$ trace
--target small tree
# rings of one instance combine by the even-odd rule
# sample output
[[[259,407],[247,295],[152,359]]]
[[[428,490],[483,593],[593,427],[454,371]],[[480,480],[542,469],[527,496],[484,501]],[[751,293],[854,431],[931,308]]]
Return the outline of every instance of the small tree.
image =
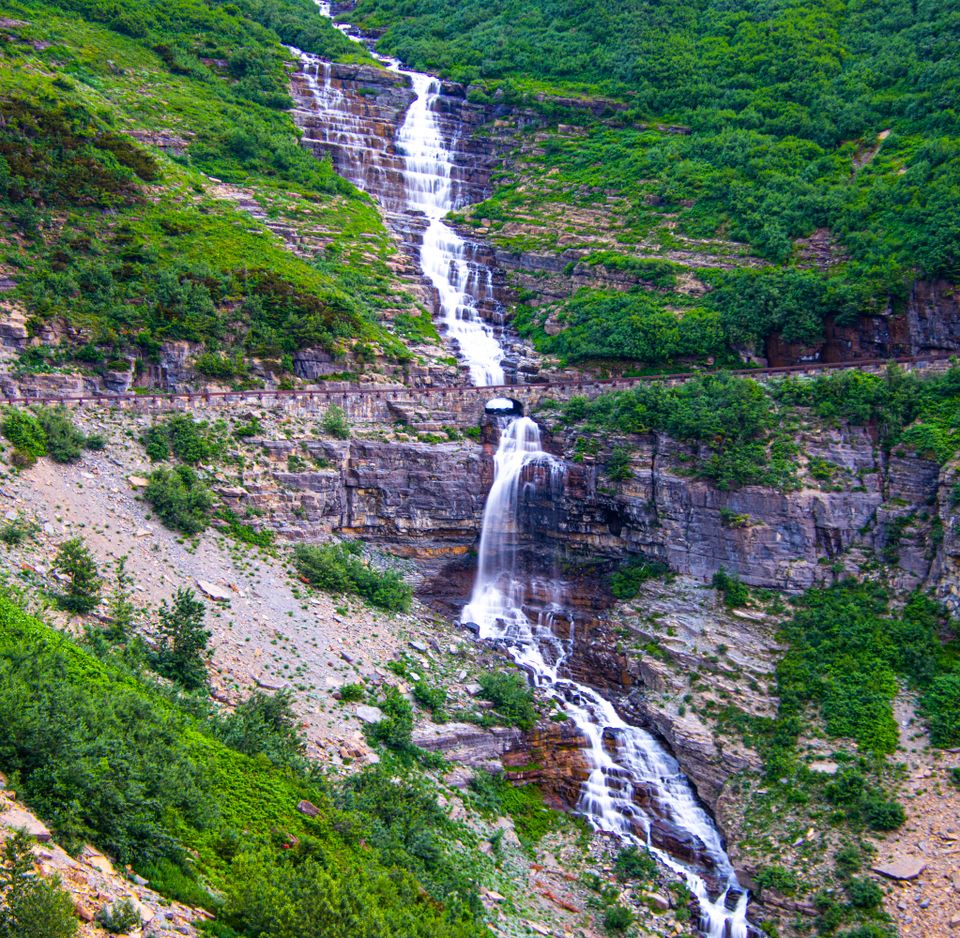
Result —
[[[331,405],[326,411],[321,421],[321,425],[323,432],[338,439],[344,440],[349,438],[351,433],[350,426],[345,413],[343,409],[337,405]]]
[[[159,612],[160,624],[159,630],[160,644],[155,656],[155,667],[160,674],[191,690],[204,688],[207,684],[206,660],[208,656],[207,646],[211,633],[203,625],[205,607],[196,597],[193,590],[180,588],[176,592],[171,606],[162,601]]]
[[[56,595],[54,600],[61,609],[76,613],[87,613],[99,604],[102,581],[99,576],[96,563],[81,538],[72,538],[61,545],[54,563],[55,569],[67,577],[67,590]]]
[[[107,637],[112,641],[123,642],[129,637],[136,613],[136,608],[131,600],[133,579],[126,571],[125,567],[127,556],[125,555],[115,561],[114,570],[113,589],[109,601],[108,611],[111,622],[106,632]]]
[[[24,831],[16,831],[5,842],[3,848],[3,861],[0,865],[0,938],[22,938],[27,935],[36,938],[71,938],[77,933],[77,924],[70,896],[61,888],[56,880],[48,880],[35,875],[33,859],[29,838]]]

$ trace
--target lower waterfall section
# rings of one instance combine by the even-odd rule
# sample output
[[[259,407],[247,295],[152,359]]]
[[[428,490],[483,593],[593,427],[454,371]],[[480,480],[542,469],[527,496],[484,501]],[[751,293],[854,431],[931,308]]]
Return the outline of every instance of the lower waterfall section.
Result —
[[[563,665],[575,642],[573,627],[566,643],[557,638],[550,627],[552,614],[563,609],[559,585],[554,582],[553,602],[534,622],[523,609],[529,587],[518,564],[521,539],[519,511],[525,491],[547,485],[555,492],[562,482],[563,466],[542,448],[539,427],[532,419],[501,418],[501,438],[495,457],[494,479],[484,510],[476,580],[469,604],[463,608],[462,621],[476,624],[480,639],[501,643],[544,695],[557,700],[589,743],[585,752],[591,772],[581,791],[577,809],[594,828],[646,846],[666,865],[683,877],[700,903],[701,929],[709,938],[747,938],[747,894],[739,885],[718,831],[674,759],[651,733],[624,722],[610,702],[591,688],[563,677]],[[709,869],[696,869],[653,844],[652,835],[658,821],[638,806],[635,794],[653,792],[659,820],[690,836],[699,845]],[[712,897],[707,878],[717,884]]]

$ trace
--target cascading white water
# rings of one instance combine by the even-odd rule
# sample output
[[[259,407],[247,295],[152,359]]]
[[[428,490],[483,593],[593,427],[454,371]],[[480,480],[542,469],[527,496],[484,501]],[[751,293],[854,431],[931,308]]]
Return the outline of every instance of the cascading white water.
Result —
[[[503,351],[493,331],[478,314],[478,301],[493,298],[491,270],[472,270],[467,262],[467,243],[442,220],[455,207],[451,154],[443,139],[435,111],[440,89],[439,81],[431,76],[397,68],[410,77],[416,97],[408,109],[395,142],[405,161],[405,198],[409,210],[423,213],[427,221],[420,252],[420,267],[437,291],[441,315],[449,337],[457,342],[461,358],[469,367],[472,383],[479,385],[499,385],[504,384]]]
[[[518,511],[527,488],[545,484],[556,490],[562,477],[562,465],[542,449],[539,428],[532,419],[506,419],[495,459],[495,475],[483,516],[477,576],[470,602],[462,611],[462,621],[476,624],[481,639],[500,641],[545,695],[558,701],[588,742],[585,753],[592,770],[581,791],[578,809],[596,829],[645,844],[667,865],[682,876],[699,901],[702,914],[700,927],[711,938],[747,938],[747,894],[740,889],[718,832],[675,761],[649,732],[624,722],[610,702],[590,688],[561,676],[564,660],[572,649],[573,637],[563,644],[550,630],[549,611],[534,623],[523,609],[527,584],[517,564],[520,539]],[[650,843],[650,821],[632,799],[635,791],[646,783],[655,787],[661,815],[677,828],[699,839],[725,889],[713,900],[702,877]],[[728,891],[737,897],[732,911],[726,906]],[[605,744],[605,738],[616,740],[613,753]]]
[[[468,263],[468,243],[443,221],[449,212],[458,208],[453,157],[441,131],[436,111],[440,94],[440,82],[431,76],[403,68],[398,61],[377,55],[387,68],[410,79],[415,96],[393,141],[403,162],[403,202],[385,206],[426,219],[419,255],[420,267],[437,294],[440,317],[449,339],[456,343],[460,359],[469,369],[471,381],[477,385],[502,385],[506,379],[502,365],[504,354],[493,328],[484,321],[479,312],[481,304],[495,305],[492,271],[487,266]],[[362,121],[340,109],[343,96],[330,82],[330,65],[307,53],[300,53],[304,72],[320,111],[337,111],[338,127],[319,143],[335,145],[346,157],[346,177],[368,192],[380,189],[371,180],[382,169],[368,156],[375,147],[362,133]],[[321,14],[331,16],[330,2],[317,2]],[[340,26],[346,34],[350,27]],[[322,70],[323,85],[318,81]]]
[[[560,672],[573,647],[573,625],[566,643],[558,639],[551,628],[552,615],[564,607],[556,578],[536,585],[538,595],[553,595],[554,603],[534,623],[523,610],[525,594],[530,586],[518,565],[520,541],[517,512],[526,486],[560,486],[563,466],[542,450],[538,426],[526,417],[505,423],[496,457],[494,482],[484,510],[478,573],[471,599],[462,614],[463,621],[476,622],[481,639],[501,641],[545,695],[558,700],[587,740],[591,772],[581,791],[578,809],[594,827],[631,841],[645,841],[663,862],[684,877],[701,904],[701,929],[711,938],[746,938],[746,894],[740,889],[718,833],[675,761],[649,733],[622,720],[611,703],[590,688],[563,677]],[[494,333],[478,314],[478,304],[493,301],[492,271],[467,263],[467,243],[443,221],[449,211],[458,208],[453,160],[436,116],[441,84],[431,76],[403,69],[398,62],[379,57],[389,69],[409,76],[415,96],[394,142],[403,162],[403,204],[388,206],[427,219],[419,258],[422,270],[437,291],[441,316],[475,385],[498,385],[504,383],[503,353]],[[338,111],[338,127],[329,128],[327,140],[347,152],[346,173],[356,185],[366,189],[382,167],[368,158],[372,142],[363,138],[363,124],[342,109],[343,96],[331,81],[330,65],[300,52],[317,108]],[[702,877],[649,843],[650,821],[633,801],[633,792],[646,783],[655,787],[663,813],[675,827],[700,840],[725,891],[712,900]],[[727,890],[738,895],[734,910],[726,909]],[[330,3],[317,2],[322,13],[330,16]],[[608,751],[604,738],[615,738],[615,752]],[[339,26],[348,35],[351,27]]]

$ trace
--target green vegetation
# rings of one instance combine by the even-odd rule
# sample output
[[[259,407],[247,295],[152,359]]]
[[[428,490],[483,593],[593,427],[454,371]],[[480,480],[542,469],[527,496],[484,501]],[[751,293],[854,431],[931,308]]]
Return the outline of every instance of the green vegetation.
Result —
[[[746,605],[749,600],[749,588],[736,577],[730,575],[722,568],[713,575],[711,584],[722,596],[724,604],[729,608],[734,608]]]
[[[497,714],[509,725],[514,725],[522,729],[529,729],[533,726],[536,716],[532,692],[522,674],[515,671],[485,671],[479,676],[480,696],[492,703]]]
[[[657,875],[658,869],[656,861],[647,849],[631,845],[619,850],[614,862],[614,870],[617,876],[621,881],[636,880],[647,882],[651,880]]]
[[[357,594],[373,606],[395,612],[409,610],[413,590],[404,582],[401,574],[396,569],[378,570],[363,559],[363,545],[355,540],[319,546],[297,545],[294,550],[294,563],[301,577],[312,586],[336,594]]]
[[[226,933],[242,936],[324,934],[346,929],[346,933],[402,938],[479,938],[483,931],[472,865],[453,843],[464,834],[444,813],[427,783],[391,765],[358,774],[330,788],[266,757],[232,750],[212,733],[208,723],[131,673],[89,655],[63,635],[31,619],[5,597],[0,597],[0,759],[16,781],[18,793],[55,829],[59,842],[76,849],[88,840],[141,871],[160,874],[151,881],[156,888],[173,885],[210,905],[214,901],[201,884],[224,895],[217,915]],[[245,726],[256,711],[268,726],[285,721],[282,703],[271,707],[257,700],[243,716]],[[318,806],[319,816],[310,819],[295,809],[303,798]],[[69,932],[36,928],[29,933],[66,938]]]
[[[61,544],[54,561],[54,568],[66,581],[65,589],[55,594],[54,599],[60,608],[73,613],[86,613],[92,610],[100,603],[102,582],[95,561],[80,537],[70,539]]]
[[[177,466],[171,469],[162,467],[154,470],[150,475],[148,484],[144,490],[144,497],[165,525],[186,535],[197,535],[206,528],[214,502],[213,494],[191,466]]]
[[[192,465],[217,459],[223,455],[225,444],[222,427],[212,427],[205,422],[199,422],[186,415],[178,414],[158,420],[144,432],[142,440],[148,456],[153,462],[164,461],[173,458],[181,462]]]
[[[686,358],[728,360],[745,347],[764,353],[767,338],[807,344],[822,340],[825,319],[848,325],[859,314],[902,308],[915,277],[956,279],[960,257],[960,226],[953,222],[960,207],[958,126],[955,108],[960,72],[953,50],[958,35],[953,3],[845,0],[702,0],[550,2],[543,0],[360,0],[349,19],[384,33],[378,47],[416,67],[468,82],[473,99],[537,108],[544,120],[521,136],[515,167],[501,178],[493,196],[468,216],[506,247],[559,253],[570,246],[587,255],[578,266],[631,274],[640,285],[630,292],[585,289],[551,310],[521,309],[520,322],[541,348],[572,361],[606,357],[655,364]],[[833,246],[823,268],[807,254],[801,241],[817,233]],[[682,291],[676,273],[689,269],[713,291]],[[564,329],[551,336],[542,329],[543,317],[552,311]],[[719,261],[698,264],[698,254],[714,254]]]
[[[518,838],[525,847],[532,850],[545,835],[558,828],[565,820],[564,815],[546,806],[540,789],[533,785],[514,785],[500,774],[477,772],[471,780],[469,789],[472,800],[482,813],[489,817],[509,816],[513,821]]]
[[[328,407],[321,420],[321,428],[324,433],[337,439],[344,440],[349,439],[350,435],[350,427],[345,413],[343,409],[337,405],[332,405]]]
[[[26,464],[32,463],[36,458],[49,455],[56,463],[71,463],[79,460],[85,448],[95,449],[102,448],[102,439],[98,436],[87,437],[73,423],[64,407],[38,407],[28,410],[11,407],[6,409],[0,429],[5,438],[11,442]]]
[[[287,41],[336,58],[370,61],[362,47],[345,39],[307,0],[257,0],[211,5],[191,0],[121,0],[106,7],[91,0],[18,0],[7,12],[0,104],[6,118],[0,131],[0,216],[13,236],[0,243],[0,262],[15,272],[15,298],[25,305],[32,334],[48,324],[68,326],[61,346],[23,353],[22,369],[70,369],[96,375],[137,370],[158,361],[162,342],[177,340],[199,343],[198,371],[213,378],[245,378],[248,356],[269,357],[280,370],[292,364],[288,354],[305,347],[321,347],[339,357],[359,345],[378,346],[394,359],[409,357],[402,343],[380,325],[380,310],[392,304],[397,287],[387,262],[394,249],[373,204],[299,144],[299,133],[289,113]],[[327,246],[314,263],[294,255],[265,225],[235,205],[238,194],[214,180],[244,187],[267,215],[309,226]]]
[[[698,458],[696,471],[722,488],[750,484],[763,484],[789,488],[795,484],[795,466],[792,457],[792,446],[782,435],[771,400],[764,388],[755,381],[723,375],[712,375],[692,379],[676,387],[654,382],[641,384],[631,390],[604,394],[591,401],[575,397],[559,407],[560,420],[569,425],[582,423],[588,432],[613,431],[627,433],[665,432],[678,441],[709,444],[709,454]]]
[[[121,935],[126,934],[135,928],[139,928],[142,924],[142,919],[136,908],[130,900],[125,899],[105,907],[98,914],[96,920],[108,933]]]
[[[831,424],[847,423],[876,428],[880,446],[886,452],[911,452],[944,464],[960,450],[960,367],[953,366],[943,374],[923,374],[892,367],[881,375],[846,370],[813,378],[786,378],[762,384],[750,378],[721,374],[695,377],[675,387],[652,380],[625,391],[607,392],[591,400],[576,396],[563,403],[547,402],[539,415],[582,430],[577,442],[578,452],[600,452],[600,439],[612,433],[631,434],[661,432],[698,448],[688,464],[696,474],[713,480],[720,489],[758,483],[786,490],[797,487],[797,448],[789,434],[804,416]],[[725,524],[745,525],[749,520],[728,512],[720,517]],[[822,478],[824,467],[814,462],[810,471]]]
[[[70,895],[61,888],[57,880],[50,880],[36,875],[30,838],[21,831],[15,831],[5,840],[0,865],[0,938],[72,938],[77,932],[78,925]]]
[[[204,627],[205,607],[191,589],[177,588],[171,604],[161,600],[159,611],[158,645],[153,657],[153,663],[157,672],[189,690],[206,689],[207,683],[206,661],[209,656],[208,645],[211,632]]]
[[[666,577],[670,575],[669,566],[661,561],[649,561],[638,557],[628,562],[611,574],[609,580],[611,593],[618,599],[623,600],[633,599],[638,593],[642,584],[648,580]]]
[[[798,733],[804,707],[812,703],[818,708],[828,734],[854,739],[865,752],[892,753],[897,745],[897,729],[891,706],[899,677],[925,692],[922,703],[933,718],[952,719],[939,708],[952,702],[930,691],[952,673],[951,659],[939,640],[946,621],[942,609],[921,594],[914,594],[902,610],[890,615],[887,596],[881,588],[867,584],[845,584],[822,590],[810,590],[797,602],[794,614],[784,626],[784,635],[790,645],[777,670],[780,733]]]

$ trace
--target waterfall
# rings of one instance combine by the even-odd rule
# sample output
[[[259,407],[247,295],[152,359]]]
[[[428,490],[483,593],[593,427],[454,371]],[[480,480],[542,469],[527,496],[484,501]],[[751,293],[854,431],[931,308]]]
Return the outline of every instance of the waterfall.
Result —
[[[591,769],[576,806],[594,828],[646,846],[682,877],[699,900],[702,912],[701,929],[709,938],[746,938],[747,895],[739,886],[717,830],[675,761],[650,733],[626,723],[599,693],[564,676],[564,663],[574,648],[573,624],[567,641],[560,641],[551,628],[553,615],[565,610],[558,577],[535,584],[536,592],[554,599],[533,622],[523,609],[530,585],[520,565],[521,534],[518,514],[525,494],[546,486],[558,495],[564,467],[542,449],[539,426],[528,418],[503,418],[501,441],[495,457],[495,478],[484,510],[477,577],[469,604],[463,609],[462,621],[476,623],[481,639],[500,641],[544,695],[558,701],[589,743],[585,753]],[[374,141],[364,133],[364,124],[347,111],[342,93],[333,85],[331,65],[298,51],[316,108],[331,117],[316,143],[333,145],[341,155],[340,171],[360,187],[377,195],[389,210],[398,211],[424,229],[418,258],[422,271],[438,295],[438,313],[475,385],[490,386],[504,384],[503,351],[492,328],[479,316],[480,304],[494,304],[491,269],[469,262],[469,245],[444,220],[458,206],[457,167],[438,120],[442,87],[435,77],[405,69],[397,61],[378,57],[391,71],[408,76],[415,96],[393,141],[397,154],[388,154],[387,141]],[[652,821],[632,798],[646,786],[656,789],[660,816],[699,843],[722,889],[711,899],[705,879],[651,842]],[[389,192],[398,158],[402,193]],[[317,2],[322,13],[330,16],[330,3]]]
[[[478,301],[492,299],[492,272],[485,268],[485,276],[473,276],[467,261],[467,242],[442,220],[455,206],[452,157],[442,137],[435,109],[440,90],[440,82],[431,76],[402,69],[396,69],[410,76],[416,97],[409,107],[396,139],[396,145],[404,159],[405,200],[408,211],[424,214],[427,222],[420,251],[420,267],[437,291],[441,316],[449,337],[457,343],[461,359],[469,366],[472,383],[479,385],[500,385],[504,384],[503,351],[493,331],[478,314]]]
[[[577,809],[594,828],[646,846],[665,864],[683,877],[699,901],[702,915],[700,929],[710,938],[747,938],[747,894],[740,886],[716,828],[674,759],[650,733],[624,722],[611,703],[592,689],[562,676],[564,660],[573,648],[573,631],[567,643],[561,642],[550,629],[550,606],[534,623],[523,608],[528,586],[518,562],[520,545],[519,512],[525,493],[547,484],[556,493],[562,480],[563,465],[542,449],[539,427],[531,418],[503,418],[501,440],[495,456],[495,476],[483,515],[477,575],[470,601],[463,611],[462,621],[476,624],[481,639],[500,641],[544,695],[559,702],[587,741],[586,756],[591,773],[582,788]],[[677,829],[696,838],[722,887],[717,898],[711,898],[704,877],[651,843],[651,819],[634,803],[634,793],[647,785],[656,789],[659,814]]]
[[[296,50],[317,111],[331,117],[317,138],[305,138],[306,142],[337,149],[339,172],[360,188],[377,196],[388,211],[400,213],[417,228],[423,227],[419,256],[420,269],[437,294],[438,317],[475,385],[504,385],[503,352],[495,331],[480,315],[481,305],[495,306],[493,275],[488,266],[469,263],[470,245],[444,221],[449,212],[459,207],[454,156],[443,135],[437,113],[442,85],[434,77],[404,68],[398,61],[380,56],[371,47],[370,52],[391,71],[408,77],[415,96],[393,141],[373,140],[363,118],[349,112],[342,93],[332,84],[332,65],[316,56]],[[389,185],[397,156],[400,160],[401,187]],[[331,16],[330,3],[318,0],[317,7],[324,16]],[[347,35],[351,27],[339,25]],[[388,152],[393,144],[397,155]]]

